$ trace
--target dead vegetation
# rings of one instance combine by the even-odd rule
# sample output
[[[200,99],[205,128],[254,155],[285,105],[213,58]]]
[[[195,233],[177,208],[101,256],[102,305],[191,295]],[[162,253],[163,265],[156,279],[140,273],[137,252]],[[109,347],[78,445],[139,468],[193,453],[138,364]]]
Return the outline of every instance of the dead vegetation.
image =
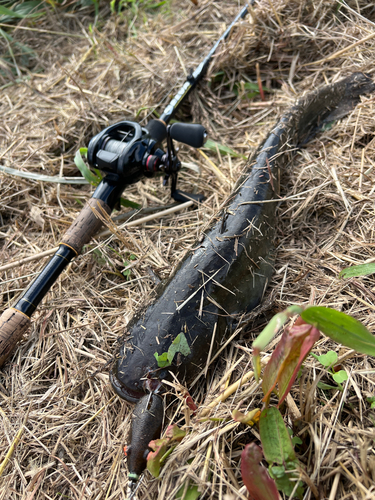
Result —
[[[185,169],[180,180],[181,189],[204,193],[208,199],[199,210],[188,210],[97,238],[57,281],[33,317],[32,330],[0,372],[0,462],[4,459],[21,428],[23,433],[0,479],[0,499],[125,499],[127,469],[122,450],[126,440],[132,407],[113,395],[108,378],[108,364],[117,350],[116,338],[124,334],[129,317],[149,296],[156,279],[166,278],[232,188],[246,160],[204,149],[204,154],[182,146],[180,159],[200,165],[201,175]],[[239,9],[237,2],[201,1],[198,7],[185,0],[149,10],[140,4],[137,13],[129,7],[116,16],[103,4],[95,27],[94,13],[87,9],[75,12],[50,10],[47,16],[31,24],[23,20],[11,35],[20,43],[33,49],[35,56],[25,61],[19,48],[10,62],[5,59],[0,68],[1,103],[0,165],[51,176],[79,176],[73,161],[75,151],[105,126],[125,118],[147,122],[155,107],[160,113],[182,83],[190,68],[195,68]],[[299,151],[283,176],[283,202],[279,205],[277,253],[274,277],[263,304],[213,364],[208,376],[193,387],[190,393],[201,409],[217,399],[223,390],[251,371],[250,351],[252,339],[273,314],[291,304],[312,302],[348,312],[374,332],[375,284],[372,276],[339,281],[338,272],[349,265],[374,261],[374,96],[364,97],[354,111]],[[374,75],[375,3],[362,1],[263,0],[234,31],[230,39],[219,50],[205,80],[193,94],[178,118],[205,124],[212,139],[247,157],[263,139],[281,114],[300,94],[358,71]],[[375,497],[374,412],[366,398],[374,396],[374,360],[336,345],[323,335],[314,353],[321,354],[333,348],[350,377],[343,391],[319,389],[318,382],[333,383],[325,369],[310,356],[283,410],[287,422],[304,443],[296,449],[311,481],[304,498],[370,499]],[[246,383],[208,413],[218,421],[189,418],[183,404],[171,403],[166,415],[169,422],[185,421],[189,434],[168,460],[158,481],[146,473],[137,495],[143,499],[171,499],[187,481],[200,486],[201,498],[248,498],[239,471],[239,457],[246,443],[258,439],[257,431],[231,421],[232,409],[250,410],[260,405],[261,393],[251,376]],[[59,184],[21,178],[0,172],[0,266],[54,248],[94,189],[90,186]],[[9,307],[45,264],[45,257],[1,270],[1,309]],[[169,191],[156,179],[143,181],[125,191],[125,197],[146,207],[163,207],[170,203]],[[246,82],[257,82],[257,64],[267,100],[246,97]],[[179,396],[178,385],[170,391]]]

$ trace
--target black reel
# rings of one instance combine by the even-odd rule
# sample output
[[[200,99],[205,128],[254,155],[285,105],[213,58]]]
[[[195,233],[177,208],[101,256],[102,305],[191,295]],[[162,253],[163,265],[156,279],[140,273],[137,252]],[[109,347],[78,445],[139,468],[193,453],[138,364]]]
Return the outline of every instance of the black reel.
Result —
[[[164,186],[168,183],[169,178],[171,178],[171,197],[180,202],[191,200],[199,202],[203,201],[203,195],[195,195],[177,190],[177,174],[181,168],[181,164],[177,157],[173,143],[173,139],[197,148],[202,146],[207,133],[202,125],[176,123],[168,127],[159,120],[152,120],[145,129],[135,122],[123,121],[108,127],[91,139],[87,155],[90,166],[98,169],[128,185],[136,182],[144,176],[151,177],[159,173],[164,174]],[[165,137],[167,141],[167,150],[165,151],[159,147],[161,142]]]

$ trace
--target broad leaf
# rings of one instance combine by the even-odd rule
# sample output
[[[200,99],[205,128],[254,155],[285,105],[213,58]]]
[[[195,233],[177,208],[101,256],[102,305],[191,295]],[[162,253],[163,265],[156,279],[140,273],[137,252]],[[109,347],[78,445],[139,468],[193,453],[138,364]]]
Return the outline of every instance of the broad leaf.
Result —
[[[147,457],[147,468],[154,477],[158,477],[160,474],[161,465],[173,450],[176,443],[182,440],[186,436],[186,431],[180,430],[176,424],[175,424],[169,426],[164,437],[160,439],[154,440],[149,443],[149,446],[153,451],[150,452]]]
[[[154,355],[158,364],[159,369],[160,368],[164,368],[171,365],[169,364],[171,364],[168,359],[168,352],[165,352],[160,355],[156,352],[155,351]]]
[[[181,332],[173,341],[168,350],[168,352],[165,352],[160,355],[156,352],[154,355],[157,361],[160,368],[163,368],[171,365],[173,360],[176,353],[180,353],[185,356],[188,356],[191,352],[191,351],[184,333]]]
[[[327,353],[319,356],[314,356],[323,366],[328,368],[336,363],[338,356],[336,352],[332,351],[328,351]]]
[[[332,376],[336,383],[341,384],[348,379],[348,375],[346,371],[345,370],[341,370],[333,374],[332,375]]]
[[[260,417],[259,423],[260,435],[263,448],[263,452],[266,459],[269,464],[285,465],[288,462],[296,461],[296,458],[289,433],[286,427],[282,417],[278,409],[274,407],[270,407],[263,410]]]
[[[270,466],[269,470],[271,477],[275,480],[277,488],[282,491],[285,495],[290,495],[294,488],[296,481],[299,477],[299,474],[295,472],[300,466],[298,459],[296,457],[288,430],[279,411],[273,407],[262,411],[260,418],[259,425],[261,441],[263,446],[263,452],[266,459]],[[302,488],[302,484],[299,484],[296,493],[300,498],[303,492]]]
[[[263,459],[263,454],[261,448],[254,443],[251,443],[246,446],[241,455],[241,472],[243,481],[250,495],[253,500],[279,500],[280,497],[274,480],[271,479],[265,467],[260,464]]]
[[[191,351],[186,338],[184,334],[180,332],[177,336],[173,341],[171,345],[168,350],[168,360],[169,360],[171,364],[173,359],[175,355],[175,354],[180,353],[185,356],[188,356],[191,352]]]
[[[158,477],[160,475],[161,463],[162,459],[166,453],[168,447],[169,439],[164,437],[160,439],[151,441],[149,444],[149,446],[153,451],[150,452],[147,457],[147,468],[154,477]]]
[[[344,313],[331,309],[319,306],[314,306],[306,309],[301,315],[304,321],[314,326],[335,341],[364,354],[375,356],[375,337],[360,322]]]
[[[366,264],[351,266],[342,270],[339,274],[339,278],[348,278],[371,275],[375,273],[375,263],[368,263],[370,264]]]
[[[264,371],[262,386],[265,395],[263,399],[267,403],[274,388],[278,383],[279,395],[279,405],[283,402],[287,395],[298,374],[299,369],[315,343],[319,339],[320,333],[316,328],[303,322],[302,318],[298,318],[294,325],[285,331],[280,341],[274,351]]]

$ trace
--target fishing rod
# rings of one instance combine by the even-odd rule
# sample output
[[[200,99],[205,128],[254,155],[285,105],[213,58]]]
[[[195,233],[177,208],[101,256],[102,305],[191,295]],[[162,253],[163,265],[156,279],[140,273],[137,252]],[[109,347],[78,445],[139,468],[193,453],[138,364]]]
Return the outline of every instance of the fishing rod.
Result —
[[[105,217],[110,215],[113,209],[119,206],[122,193],[127,187],[145,177],[152,177],[156,174],[164,174],[164,185],[171,181],[171,195],[174,200],[180,202],[192,200],[198,203],[205,198],[201,195],[195,195],[177,190],[177,175],[181,167],[173,143],[173,139],[196,148],[202,147],[206,136],[205,128],[199,124],[169,123],[188,95],[206,73],[209,64],[220,43],[227,39],[234,25],[248,13],[247,5],[241,11],[212,48],[206,57],[188,77],[182,87],[173,98],[159,118],[151,120],[144,128],[138,122],[122,121],[108,127],[92,138],[88,146],[87,159],[90,166],[106,173],[92,196],[63,237],[56,252],[44,268],[13,306],[4,311],[0,318],[0,367],[4,364],[31,324],[30,318],[46,294],[69,263],[80,254],[84,245],[88,243],[103,224]],[[166,150],[162,149],[161,142],[166,139],[167,145]]]

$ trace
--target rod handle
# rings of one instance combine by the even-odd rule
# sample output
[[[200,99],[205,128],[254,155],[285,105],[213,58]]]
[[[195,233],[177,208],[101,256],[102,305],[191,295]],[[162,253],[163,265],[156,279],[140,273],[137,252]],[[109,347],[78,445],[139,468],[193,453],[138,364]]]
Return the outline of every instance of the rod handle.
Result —
[[[73,223],[62,238],[61,243],[75,250],[78,256],[81,251],[83,246],[88,243],[103,224],[102,220],[104,219],[103,211],[110,215],[112,209],[104,202],[98,199],[91,198],[87,203]]]
[[[3,365],[12,352],[23,335],[30,325],[30,318],[16,309],[10,308],[3,312],[3,313],[0,317],[0,367]]]

